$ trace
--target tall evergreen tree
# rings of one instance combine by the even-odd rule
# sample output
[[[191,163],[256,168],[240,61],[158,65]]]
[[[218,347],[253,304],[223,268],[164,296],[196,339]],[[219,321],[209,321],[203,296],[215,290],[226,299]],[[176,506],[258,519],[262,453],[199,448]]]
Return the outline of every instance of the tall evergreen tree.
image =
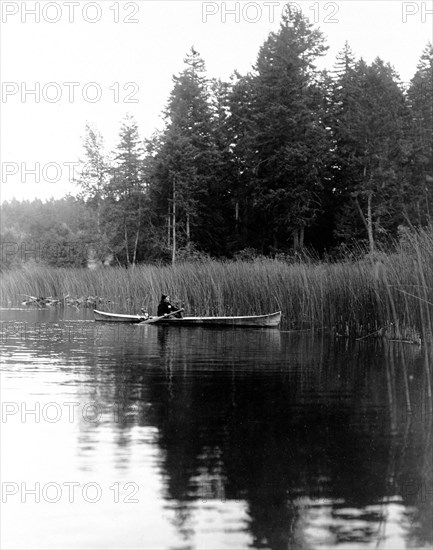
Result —
[[[232,168],[231,175],[231,191],[234,203],[235,227],[234,231],[236,248],[241,249],[257,245],[257,216],[254,207],[255,200],[252,193],[255,172],[253,164],[250,160],[255,146],[255,124],[253,116],[253,108],[255,101],[254,76],[250,74],[243,76],[236,72],[233,76],[228,99],[230,114],[227,120],[226,125],[228,136],[230,156]]]
[[[329,144],[324,121],[323,99],[319,73],[315,66],[315,59],[326,52],[323,35],[310,24],[300,11],[293,11],[288,4],[282,19],[279,31],[270,35],[260,50],[254,73],[243,79],[236,88],[235,93],[244,93],[244,109],[235,113],[243,120],[239,127],[237,152],[245,155],[244,161],[245,169],[251,174],[248,185],[254,204],[254,217],[252,223],[260,228],[260,232],[255,232],[255,245],[266,252],[271,248],[287,248],[291,239],[295,247],[303,247],[305,229],[313,224],[321,208],[322,174]]]
[[[175,262],[178,245],[190,250],[193,244],[202,246],[210,226],[205,216],[209,206],[209,192],[216,177],[216,169],[218,154],[212,130],[212,114],[210,105],[209,84],[206,78],[204,62],[196,50],[192,47],[185,60],[186,67],[180,75],[173,77],[174,84],[165,114],[166,128],[159,140],[155,142],[153,167],[150,174],[153,196],[157,198],[161,214],[167,221],[168,245],[171,249],[172,261]]]
[[[232,90],[232,83],[219,80],[211,81],[212,136],[216,150],[213,159],[213,177],[205,207],[204,220],[208,227],[207,235],[203,235],[203,241],[209,243],[206,247],[210,252],[210,246],[214,254],[221,256],[231,255],[238,248],[239,208],[237,193],[238,183],[238,177],[233,149],[234,140],[231,129],[232,117],[230,101]],[[215,227],[219,228],[215,232]]]
[[[107,233],[111,235],[112,249],[119,261],[123,262],[128,266],[134,266],[138,259],[140,237],[143,238],[143,224],[148,209],[143,170],[143,150],[139,136],[137,123],[132,116],[127,115],[121,126],[119,143],[116,150],[108,189],[109,193],[105,205],[105,226]]]
[[[337,54],[335,66],[332,72],[331,93],[331,99],[328,116],[332,134],[332,145],[331,164],[333,195],[332,201],[337,218],[334,222],[334,230],[338,240],[347,241],[354,239],[360,239],[366,236],[366,229],[359,214],[354,211],[354,203],[352,192],[358,181],[358,169],[353,160],[355,154],[356,146],[352,128],[353,124],[352,120],[353,114],[359,107],[359,98],[362,93],[359,87],[356,70],[356,59],[348,42],[346,41],[343,50]]]
[[[402,168],[407,156],[404,140],[404,134],[407,117],[407,108],[397,76],[390,65],[377,58],[369,67],[362,59],[353,66],[351,62],[345,71],[338,76],[334,92],[334,115],[332,124],[334,133],[334,169],[337,192],[342,203],[337,222],[336,235],[344,240],[355,237],[366,237],[371,251],[375,251],[375,244],[378,237],[392,234],[402,220],[404,197],[404,179],[402,175]]]
[[[407,133],[410,160],[408,164],[408,184],[411,191],[411,196],[407,206],[407,214],[412,224],[421,224],[432,223],[433,193],[433,47],[430,42],[425,48],[422,54],[415,73],[408,91],[408,97],[410,108],[410,122]]]

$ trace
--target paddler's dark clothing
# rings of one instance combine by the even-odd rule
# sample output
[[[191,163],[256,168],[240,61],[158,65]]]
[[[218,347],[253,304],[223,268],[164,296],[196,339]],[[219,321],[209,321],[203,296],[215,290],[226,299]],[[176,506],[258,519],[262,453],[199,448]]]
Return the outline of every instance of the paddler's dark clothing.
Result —
[[[161,301],[158,306],[157,314],[158,316],[162,316],[166,314],[172,313],[173,311],[177,311],[179,308],[169,303],[170,302]],[[180,312],[176,314],[172,317],[182,318],[182,313]]]

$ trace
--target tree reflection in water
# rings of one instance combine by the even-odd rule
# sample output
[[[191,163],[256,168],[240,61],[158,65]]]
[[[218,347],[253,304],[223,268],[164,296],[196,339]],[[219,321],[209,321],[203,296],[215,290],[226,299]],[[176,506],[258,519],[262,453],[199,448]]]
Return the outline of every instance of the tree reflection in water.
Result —
[[[173,521],[186,547],[194,536],[194,519],[201,509],[211,506],[220,513],[233,509],[237,518],[226,529],[248,529],[252,547],[276,549],[307,548],[322,545],[364,547],[397,537],[408,546],[426,546],[432,543],[432,486],[431,401],[427,389],[430,361],[418,347],[398,344],[334,344],[317,336],[266,331],[226,331],[149,327],[133,353],[126,347],[117,353],[113,384],[105,384],[106,400],[122,401],[125,410],[134,406],[137,414],[125,418],[121,431],[125,433],[135,425],[155,427],[160,450],[166,508],[174,512]],[[139,364],[140,353],[149,358],[149,344],[155,338],[157,352],[151,363]],[[242,512],[247,523],[242,525]]]

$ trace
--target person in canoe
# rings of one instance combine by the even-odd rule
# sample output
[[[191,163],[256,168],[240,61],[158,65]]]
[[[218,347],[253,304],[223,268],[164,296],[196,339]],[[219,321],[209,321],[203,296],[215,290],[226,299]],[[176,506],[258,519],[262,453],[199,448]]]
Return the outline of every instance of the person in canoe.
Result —
[[[170,296],[168,295],[162,294],[160,302],[158,306],[157,313],[158,317],[166,315],[175,311],[179,311],[177,313],[173,315],[173,317],[182,318],[182,312],[177,310],[181,309],[180,308],[170,303]]]

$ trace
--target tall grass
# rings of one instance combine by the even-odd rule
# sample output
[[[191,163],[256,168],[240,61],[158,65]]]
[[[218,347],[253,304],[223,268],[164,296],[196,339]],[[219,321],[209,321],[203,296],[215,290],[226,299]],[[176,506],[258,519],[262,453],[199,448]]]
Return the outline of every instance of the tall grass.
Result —
[[[112,300],[109,310],[119,312],[138,312],[142,307],[154,314],[161,294],[166,292],[191,315],[225,315],[258,314],[283,310],[283,328],[297,329],[310,328],[330,330],[335,334],[360,337],[385,331],[397,338],[404,338],[407,330],[418,332],[424,340],[431,338],[433,294],[433,229],[406,234],[392,253],[333,263],[313,260],[291,263],[282,260],[258,259],[251,261],[215,261],[181,264],[163,267],[141,265],[133,269],[107,268],[97,270],[60,268],[50,268],[28,264],[18,270],[3,273],[0,298],[3,305],[20,303],[26,295],[62,298],[66,296],[94,296]]]

